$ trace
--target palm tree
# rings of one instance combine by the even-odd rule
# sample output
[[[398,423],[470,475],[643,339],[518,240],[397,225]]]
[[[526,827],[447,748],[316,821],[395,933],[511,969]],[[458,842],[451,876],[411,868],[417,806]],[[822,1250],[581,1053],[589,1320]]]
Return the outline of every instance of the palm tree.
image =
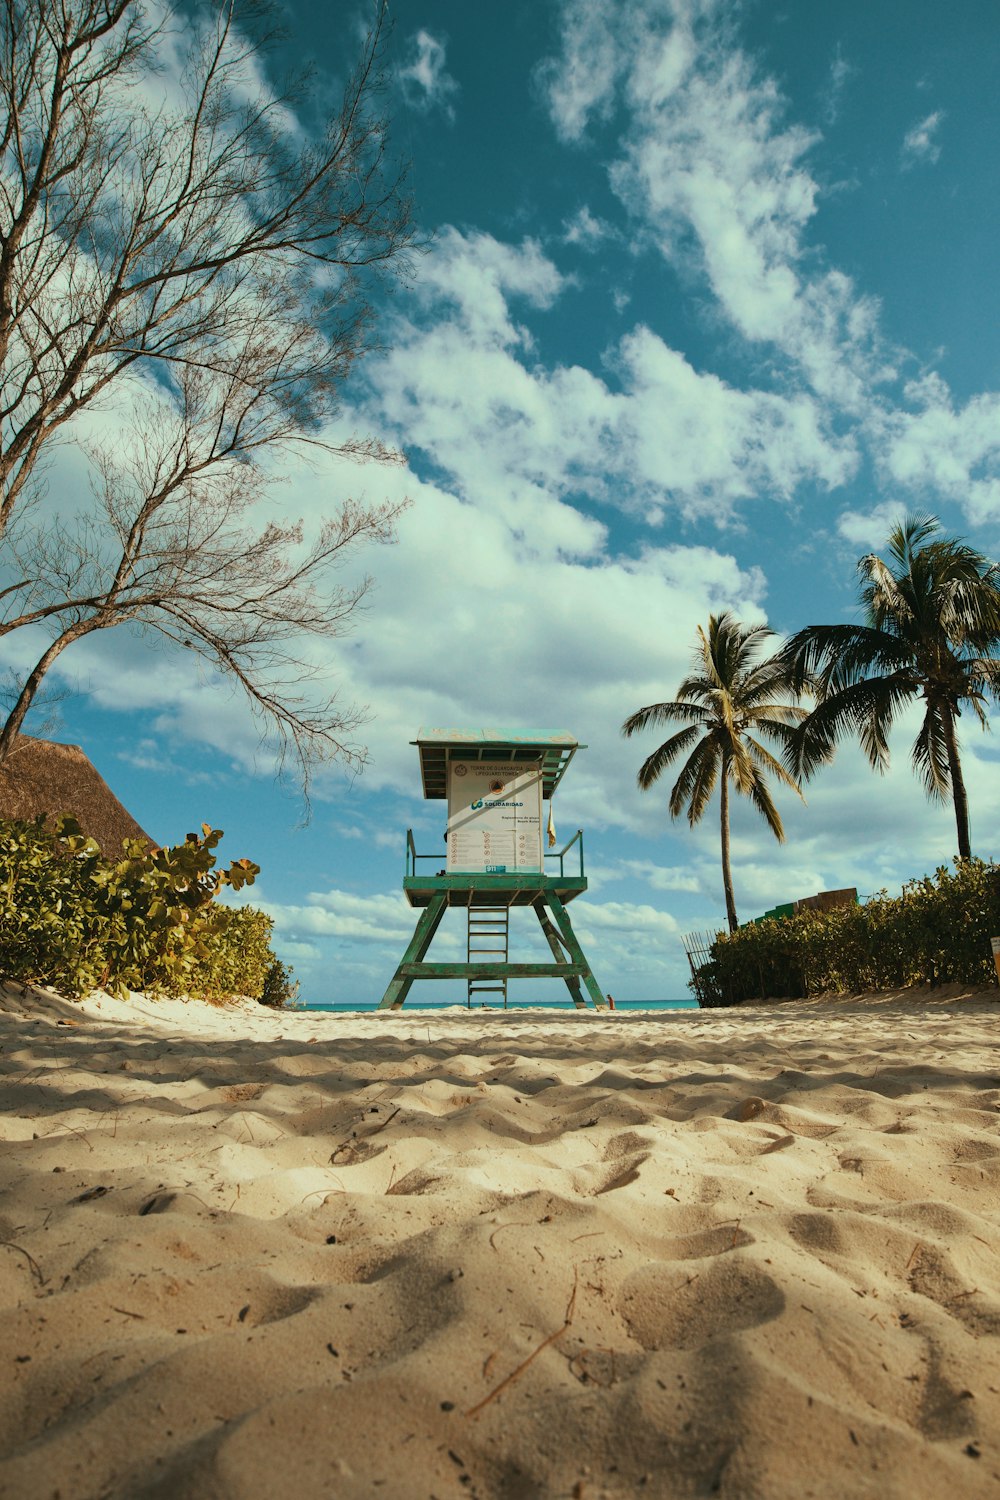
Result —
[[[856,733],[872,767],[884,773],[889,763],[888,733],[899,713],[914,699],[924,699],[924,717],[910,756],[930,798],[954,801],[960,858],[970,858],[969,815],[956,729],[962,706],[968,703],[983,729],[989,728],[985,705],[1000,692],[1000,568],[960,540],[937,536],[941,526],[935,517],[908,517],[893,529],[888,539],[889,561],[870,553],[859,560],[863,624],[807,627],[791,638],[782,652],[794,687],[808,678],[816,679],[818,704],[802,725],[786,761],[797,776],[806,777],[831,758],[840,738]]]
[[[627,738],[647,728],[679,721],[686,724],[650,754],[638,772],[638,787],[647,791],[678,756],[690,750],[669,796],[669,812],[676,819],[685,811],[692,827],[702,818],[718,780],[720,784],[721,863],[729,931],[738,928],[730,865],[729,782],[756,807],[780,843],[785,833],[764,777],[769,773],[802,796],[796,780],[756,737],[761,734],[779,743],[787,754],[796,723],[805,716],[805,710],[783,701],[788,688],[786,668],[778,657],[756,661],[763,642],[774,634],[767,626],[745,626],[727,612],[709,617],[707,632],[700,627],[694,655],[695,669],[679,686],[677,700],[648,705],[625,720],[621,731]]]

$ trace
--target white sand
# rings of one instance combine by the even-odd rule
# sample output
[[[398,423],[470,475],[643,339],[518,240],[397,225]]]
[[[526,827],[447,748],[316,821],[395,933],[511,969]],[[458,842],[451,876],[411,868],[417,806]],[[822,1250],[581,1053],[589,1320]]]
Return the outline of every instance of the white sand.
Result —
[[[0,1005],[4,1113],[0,1149],[0,1494],[7,1500],[319,1500],[326,1497],[545,1497],[712,1496],[767,1500],[857,1496],[973,1500],[1000,1495],[1000,1007],[997,992],[665,1014],[415,1012],[359,1018],[94,999],[80,1006],[8,989]]]

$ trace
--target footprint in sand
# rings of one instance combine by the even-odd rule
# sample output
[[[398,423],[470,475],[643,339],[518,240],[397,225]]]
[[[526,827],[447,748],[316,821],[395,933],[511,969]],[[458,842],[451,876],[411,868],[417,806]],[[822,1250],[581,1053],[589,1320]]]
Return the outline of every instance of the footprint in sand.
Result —
[[[976,1431],[972,1391],[954,1385],[945,1375],[945,1360],[941,1349],[931,1340],[926,1342],[926,1375],[919,1389],[919,1407],[914,1424],[924,1437],[933,1442],[966,1437]]]
[[[848,1248],[838,1223],[831,1213],[800,1213],[792,1215],[788,1223],[788,1230],[793,1240],[804,1249],[816,1255],[847,1253]]]
[[[251,1294],[250,1301],[241,1308],[237,1316],[239,1322],[251,1327],[277,1322],[293,1317],[311,1305],[321,1294],[317,1288],[306,1286],[294,1286],[273,1282],[269,1284],[265,1283]]]
[[[915,1253],[907,1277],[911,1290],[933,1301],[975,1336],[1000,1334],[1000,1308],[995,1301],[984,1295],[961,1275],[948,1254],[937,1246],[924,1244]]]
[[[604,1161],[611,1164],[611,1169],[593,1191],[595,1196],[607,1193],[625,1187],[638,1179],[640,1166],[650,1158],[649,1140],[633,1131],[626,1131],[611,1138],[605,1146]]]
[[[754,1327],[777,1318],[785,1307],[785,1297],[773,1279],[759,1268],[743,1260],[717,1259],[709,1267],[659,1262],[640,1268],[624,1281],[619,1296],[619,1310],[634,1338],[647,1350],[696,1348],[719,1336]]]
[[[737,1224],[731,1222],[713,1226],[701,1231],[673,1239],[669,1244],[667,1252],[671,1260],[694,1260],[711,1258],[754,1243],[754,1237]]]

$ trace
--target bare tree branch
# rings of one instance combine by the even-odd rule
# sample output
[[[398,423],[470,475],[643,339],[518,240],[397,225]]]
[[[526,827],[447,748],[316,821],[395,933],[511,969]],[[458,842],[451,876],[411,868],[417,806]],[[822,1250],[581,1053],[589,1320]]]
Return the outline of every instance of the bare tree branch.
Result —
[[[386,0],[374,0],[373,22],[337,113],[319,139],[307,140],[288,102],[263,82],[261,20],[249,1],[221,0],[177,19],[124,0],[0,0],[0,537],[9,573],[0,583],[0,633],[44,627],[50,634],[0,735],[3,759],[49,667],[67,647],[91,632],[125,624],[183,641],[239,685],[278,743],[293,752],[305,783],[311,761],[326,754],[360,765],[366,752],[350,738],[363,717],[328,693],[311,702],[299,691],[309,676],[302,641],[347,631],[370,582],[341,583],[335,573],[361,545],[391,540],[400,507],[346,500],[308,544],[300,526],[258,520],[276,455],[298,446],[386,462],[398,457],[372,438],[332,445],[323,437],[353,363],[372,345],[372,278],[406,274],[413,229],[400,175],[388,166],[386,124],[377,107]],[[26,519],[48,456],[66,441],[85,447],[95,475],[93,508],[72,504],[47,522]],[[115,437],[102,445],[80,425],[97,408],[114,413]],[[166,75],[159,62],[168,42],[184,59],[179,76]],[[131,434],[119,427],[123,410],[131,412]]]

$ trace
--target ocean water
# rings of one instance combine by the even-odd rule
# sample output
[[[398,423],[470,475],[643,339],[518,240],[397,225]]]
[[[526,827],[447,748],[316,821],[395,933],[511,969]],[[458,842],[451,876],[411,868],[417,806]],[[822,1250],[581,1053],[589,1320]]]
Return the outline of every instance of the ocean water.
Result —
[[[615,1001],[615,1011],[676,1010],[698,1009],[698,1002],[692,998],[643,1001]],[[377,1010],[377,1001],[365,1004],[319,1002],[307,1004],[301,1008],[309,1012],[348,1013],[373,1012]],[[571,1012],[575,1009],[570,1001],[548,1001],[526,1002],[509,1001],[506,1010],[511,1011],[523,1009],[546,1009]],[[407,999],[403,1008],[407,1012],[420,1010],[430,1011],[453,1007],[457,1002],[423,1002]],[[485,1009],[503,1011],[504,1007],[495,1002],[488,1005],[476,1004],[471,1009],[476,1012]],[[589,1004],[586,1009],[593,1010]]]

